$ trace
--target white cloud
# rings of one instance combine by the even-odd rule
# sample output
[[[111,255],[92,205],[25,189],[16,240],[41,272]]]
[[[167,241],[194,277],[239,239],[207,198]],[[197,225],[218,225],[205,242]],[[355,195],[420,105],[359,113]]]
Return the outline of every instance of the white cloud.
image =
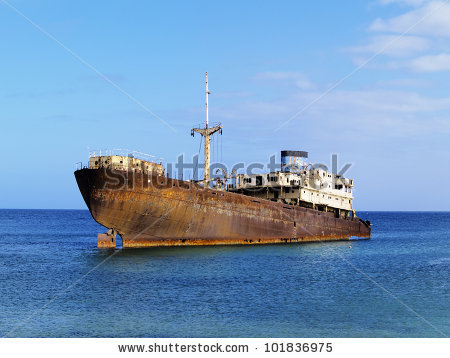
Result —
[[[313,89],[315,87],[313,83],[311,83],[305,75],[301,73],[297,72],[262,72],[255,75],[254,79],[258,80],[269,81],[283,81],[295,84],[299,88],[305,90]]]
[[[399,79],[383,80],[379,81],[378,80],[377,85],[381,87],[405,87],[410,88],[414,87],[417,88],[421,88],[430,87],[432,83],[429,81],[421,79],[411,78],[397,78]]]
[[[381,35],[372,37],[367,45],[348,48],[348,50],[354,53],[376,53],[382,51],[382,54],[397,57],[403,57],[410,56],[418,52],[426,50],[430,47],[430,41],[422,37],[414,36],[404,36],[400,37],[397,35]]]
[[[398,3],[406,5],[414,6],[418,6],[422,4],[428,0],[380,0],[380,2],[382,5],[386,5],[394,3]]]
[[[371,65],[379,69],[398,70],[406,70],[416,72],[426,73],[450,70],[450,53],[448,49],[450,45],[450,1],[434,0],[430,1],[398,0],[380,0],[382,4],[400,3],[416,7],[401,15],[386,19],[377,18],[370,26],[371,31],[383,33],[371,37],[366,45],[353,47],[348,49],[354,54],[352,60],[359,65],[371,55],[379,52],[383,55],[398,58],[397,60],[384,61],[378,58],[377,65]],[[408,30],[406,35],[400,35]]]
[[[315,105],[323,109],[330,109],[339,107],[344,111],[350,110],[353,111],[358,110],[362,113],[366,112],[379,113],[383,112],[397,115],[402,113],[405,114],[416,114],[420,112],[427,112],[431,113],[437,111],[450,109],[450,98],[436,98],[426,97],[413,92],[396,90],[367,90],[349,91],[342,90],[329,93],[321,102]]]
[[[441,112],[450,111],[450,98],[433,98],[405,90],[336,90],[331,92],[304,112],[302,112],[286,125],[281,131],[287,132],[307,126],[311,128],[311,132],[320,134],[320,136],[333,138],[339,132],[342,139],[345,131],[350,138],[361,136],[365,138],[400,137],[411,135],[433,135],[441,133],[450,133],[450,120],[441,117]],[[302,91],[290,96],[271,101],[252,101],[216,108],[215,115],[229,123],[235,121],[247,131],[258,131],[262,122],[266,122],[265,128],[271,125],[274,130],[320,96],[321,92],[313,91]]]
[[[450,37],[450,3],[441,1],[432,1],[419,8],[413,10],[399,16],[384,20],[379,18],[374,21],[370,27],[370,30],[392,33],[402,33],[406,31],[411,34],[425,35],[443,37]]]
[[[414,71],[419,72],[427,72],[450,71],[450,54],[443,53],[438,55],[428,55],[413,59],[407,63],[407,67],[408,67]]]

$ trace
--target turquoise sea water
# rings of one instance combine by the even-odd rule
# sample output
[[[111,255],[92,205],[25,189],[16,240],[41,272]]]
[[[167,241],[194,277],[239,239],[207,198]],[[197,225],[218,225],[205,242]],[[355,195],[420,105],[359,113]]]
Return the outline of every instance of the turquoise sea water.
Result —
[[[93,221],[88,211],[54,210],[0,210],[0,335],[12,337],[440,337],[450,335],[450,213],[388,212],[359,212],[359,216],[374,223],[372,240],[362,241],[284,245],[142,249],[138,250],[100,250],[96,248],[96,233],[106,231]]]

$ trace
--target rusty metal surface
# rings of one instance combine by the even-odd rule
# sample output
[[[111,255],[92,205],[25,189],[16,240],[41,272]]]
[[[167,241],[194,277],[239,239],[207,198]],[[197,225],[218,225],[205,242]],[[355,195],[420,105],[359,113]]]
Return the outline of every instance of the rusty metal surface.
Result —
[[[202,188],[193,183],[140,172],[129,172],[107,169],[83,169],[75,172],[78,185],[85,201],[94,219],[103,226],[114,229],[122,238],[124,247],[214,245],[257,244],[339,240],[348,240],[350,236],[370,238],[370,227],[359,218],[349,219],[335,218],[332,214],[305,208],[223,191]]]
[[[114,230],[110,229],[107,233],[103,234],[98,234],[97,237],[97,247],[100,248],[115,248],[116,246],[116,234]]]
[[[98,234],[97,237],[97,247],[100,248],[115,248],[116,246],[116,241],[114,236],[113,238],[110,234],[106,233],[104,234]]]

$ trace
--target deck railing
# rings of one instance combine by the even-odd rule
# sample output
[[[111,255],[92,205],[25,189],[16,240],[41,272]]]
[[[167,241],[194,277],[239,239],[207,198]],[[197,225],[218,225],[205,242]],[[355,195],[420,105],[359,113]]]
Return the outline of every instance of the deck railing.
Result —
[[[104,156],[120,156],[138,159],[156,163],[157,162],[161,164],[164,158],[158,158],[155,156],[141,152],[127,149],[106,149],[104,150],[97,150],[89,151],[89,158],[99,157]]]

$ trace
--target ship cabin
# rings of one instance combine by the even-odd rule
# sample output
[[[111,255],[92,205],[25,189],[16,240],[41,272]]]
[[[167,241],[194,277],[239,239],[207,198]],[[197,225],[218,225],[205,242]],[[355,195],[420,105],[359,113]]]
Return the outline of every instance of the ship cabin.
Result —
[[[164,176],[164,169],[160,159],[158,164],[154,157],[147,154],[134,151],[118,150],[106,150],[108,151],[89,152],[89,168],[91,169],[106,168],[118,170],[131,171],[147,173],[155,172],[159,175]]]
[[[338,174],[334,174],[322,168],[315,168],[310,164],[306,164],[307,152],[299,151],[281,151],[281,171],[272,172],[267,174],[240,174],[235,177],[234,183],[228,186],[228,191],[291,205],[297,205],[327,212],[334,212],[336,217],[345,218],[355,215],[352,204],[353,200],[353,180],[344,178]]]

